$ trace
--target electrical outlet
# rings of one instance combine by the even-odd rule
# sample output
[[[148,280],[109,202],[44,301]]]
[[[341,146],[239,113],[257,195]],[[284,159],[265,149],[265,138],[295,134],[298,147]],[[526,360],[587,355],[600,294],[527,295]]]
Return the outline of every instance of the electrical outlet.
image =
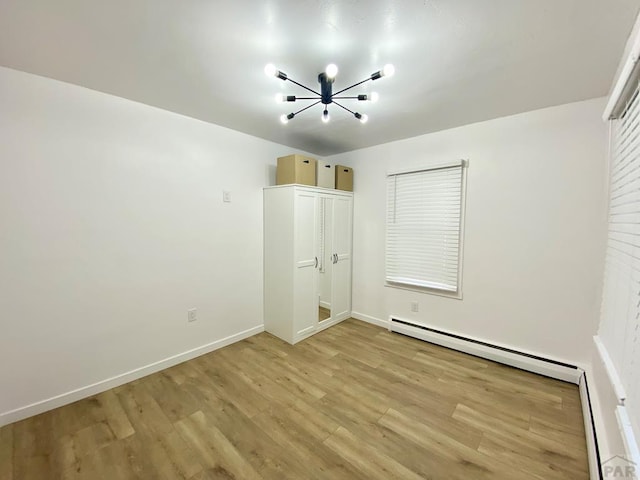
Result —
[[[197,319],[197,312],[196,308],[193,308],[188,310],[188,322],[195,322]]]
[[[223,191],[223,202],[230,203],[231,201],[231,192],[229,191]]]
[[[419,305],[417,301],[413,301],[412,303],[411,301],[411,312],[416,313],[419,311]]]

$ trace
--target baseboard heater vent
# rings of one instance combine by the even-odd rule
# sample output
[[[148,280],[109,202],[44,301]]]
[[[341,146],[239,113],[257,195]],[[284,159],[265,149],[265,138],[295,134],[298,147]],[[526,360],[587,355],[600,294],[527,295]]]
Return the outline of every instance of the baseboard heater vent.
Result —
[[[583,413],[583,417],[589,464],[590,480],[604,480],[600,455],[600,450],[598,441],[592,404],[586,373],[582,371],[579,382],[580,395]]]
[[[449,348],[532,372],[573,383],[578,384],[583,371],[575,365],[533,354],[471,338],[426,326],[416,322],[392,316],[389,319],[389,331],[406,335]]]

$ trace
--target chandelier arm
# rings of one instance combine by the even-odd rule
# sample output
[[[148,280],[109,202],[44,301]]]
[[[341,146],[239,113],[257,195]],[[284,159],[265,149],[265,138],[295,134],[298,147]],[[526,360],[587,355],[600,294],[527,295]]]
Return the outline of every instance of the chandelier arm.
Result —
[[[358,96],[332,96],[332,100],[335,99],[358,99]]]
[[[364,83],[373,79],[369,78],[366,78],[368,79],[363,80],[352,85],[337,92],[332,95],[334,96],[339,95],[339,94]]]
[[[300,83],[295,81],[290,78],[287,78],[287,80],[309,91],[319,96],[321,96],[322,95],[318,92],[310,88],[305,86]]]
[[[297,115],[302,112],[322,102],[319,99],[318,101],[310,105],[309,105],[294,113],[294,115]]]
[[[301,97],[295,96],[296,100],[318,100],[318,97]]]
[[[352,114],[355,115],[355,112],[345,107],[339,103],[334,101],[333,103],[338,106]]]

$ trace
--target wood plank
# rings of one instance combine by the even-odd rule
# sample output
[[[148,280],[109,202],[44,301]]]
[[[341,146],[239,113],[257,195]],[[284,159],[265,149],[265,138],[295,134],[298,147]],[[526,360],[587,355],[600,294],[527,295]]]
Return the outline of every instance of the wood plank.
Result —
[[[580,469],[573,469],[570,465],[565,465],[562,456],[550,454],[546,455],[529,448],[525,445],[505,442],[503,438],[492,433],[489,433],[484,436],[480,446],[478,452],[486,455],[498,461],[502,461],[511,465],[515,468],[525,470],[539,478],[545,480],[587,480],[589,477],[588,473]]]
[[[581,446],[585,440],[584,428],[583,424],[568,425],[563,423],[552,422],[532,416],[530,423],[529,431],[543,437],[552,439],[558,442],[579,445]]]
[[[424,478],[417,474],[388,456],[383,452],[371,447],[352,434],[345,427],[340,427],[323,443],[326,445],[364,474],[367,478],[372,479],[388,480],[392,479],[405,480],[419,480]]]
[[[128,418],[118,398],[112,389],[95,396],[101,404],[105,411],[105,419],[116,438],[123,439],[135,433],[135,431]]]
[[[339,479],[359,479],[366,480],[366,476],[361,473],[347,462],[342,461],[341,457],[322,443],[318,443],[318,438],[314,433],[314,429],[309,430],[307,422],[299,423],[300,417],[291,409],[274,408],[253,418],[253,421],[290,455],[294,457],[298,462],[305,465],[309,472],[313,472],[313,478],[330,480]],[[322,441],[334,432],[330,432]],[[316,418],[319,413],[315,413]]]
[[[417,422],[395,410],[391,409],[377,422],[396,432],[413,443],[423,448],[428,455],[433,455],[442,459],[443,463],[457,466],[468,478],[489,479],[500,478],[519,479],[530,478],[528,470],[512,468],[507,464],[494,460],[463,444],[435,429]]]
[[[588,464],[578,387],[432,345],[350,319],[293,346],[264,333],[100,394],[0,429],[0,480],[37,480],[58,478],[66,480],[178,479],[201,480],[240,478],[289,479],[315,478],[330,479],[422,478],[456,480],[542,480],[587,478]]]
[[[491,418],[464,405],[460,404],[452,416],[483,431],[484,435],[478,451],[497,459],[515,464],[525,465],[531,460],[536,460],[527,468],[543,477],[550,478],[572,478],[571,474],[579,476],[587,472],[586,455],[586,449],[579,443],[562,443],[548,437],[544,437]]]
[[[244,457],[260,475],[266,478],[289,478],[293,479],[306,478],[308,474],[305,464],[298,461],[287,454],[286,450],[279,446],[268,433],[263,432],[255,423],[232,404],[223,401],[218,409],[209,409],[203,410],[210,425],[214,425],[225,437]]]
[[[106,422],[99,422],[58,439],[56,443],[56,457],[59,464],[60,471],[66,470],[78,464],[80,459],[118,440]]]
[[[0,428],[0,480],[13,480],[13,425],[8,425]]]
[[[147,377],[143,385],[154,399],[164,414],[171,423],[191,415],[200,409],[199,403],[188,391],[177,384],[167,375],[160,371],[158,374]]]
[[[122,406],[127,416],[135,431],[144,431],[153,432],[158,434],[169,433],[173,430],[173,426],[154,398],[142,384],[130,384],[125,388],[121,388],[117,395]]]
[[[179,421],[175,424],[177,430],[184,439],[192,448],[200,462],[207,468],[219,475],[231,478],[254,479],[258,480],[262,478],[252,466],[216,426],[213,422],[210,422],[202,411],[198,411],[187,418]]]

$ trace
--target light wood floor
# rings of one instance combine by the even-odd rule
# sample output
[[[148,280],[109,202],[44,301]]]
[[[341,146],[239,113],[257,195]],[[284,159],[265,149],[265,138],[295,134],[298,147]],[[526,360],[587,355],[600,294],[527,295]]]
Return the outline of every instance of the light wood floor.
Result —
[[[572,385],[530,374],[395,334],[355,320],[347,320],[293,347],[265,333],[107,392],[0,429],[0,480],[98,479],[240,479],[467,479],[588,479],[585,442],[578,389]]]

